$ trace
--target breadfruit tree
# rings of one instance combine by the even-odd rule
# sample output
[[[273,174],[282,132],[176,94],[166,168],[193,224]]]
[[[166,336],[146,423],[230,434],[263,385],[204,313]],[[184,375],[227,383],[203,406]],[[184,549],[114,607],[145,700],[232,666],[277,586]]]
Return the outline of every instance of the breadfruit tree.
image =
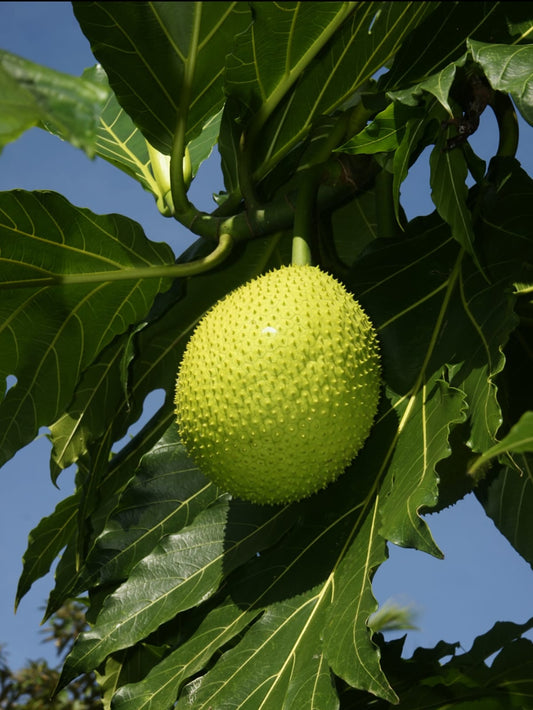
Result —
[[[517,551],[532,564],[533,338],[533,181],[516,160],[519,112],[527,131],[533,122],[533,11],[530,3],[348,2],[76,2],[73,9],[96,62],[78,79],[0,52],[3,145],[35,124],[123,171],[154,197],[154,208],[189,229],[198,239],[180,256],[125,215],[97,215],[55,193],[16,190],[0,193],[0,456],[2,464],[35,438],[41,426],[50,429],[52,482],[68,467],[76,465],[76,490],[31,531],[17,600],[59,559],[46,613],[52,615],[69,600],[86,598],[89,629],[79,636],[64,664],[58,691],[84,673],[97,672],[105,706],[115,710],[369,708],[533,707],[533,647],[523,634],[532,627],[499,621],[464,654],[445,643],[403,659],[401,641],[386,641],[371,579],[393,544],[441,557],[424,516],[472,493]],[[360,451],[333,483],[290,503],[258,504],[232,494],[223,472],[201,471],[194,423],[189,455],[180,439],[175,381],[189,338],[215,303],[258,276],[289,265],[318,267],[360,304],[379,342],[379,398]],[[326,445],[315,447],[315,409],[298,418],[305,399],[319,412],[333,385],[357,359],[329,322],[329,290],[311,290],[322,331],[308,339],[327,345],[327,356],[294,353],[309,326],[297,317],[297,290],[280,285],[279,296],[298,337],[283,342],[285,366],[272,371],[260,348],[242,366],[234,361],[234,325],[209,353],[209,378],[197,374],[209,403],[227,368],[249,372],[229,407],[203,408],[197,430],[231,422],[242,443],[225,444],[224,470],[243,461],[267,492],[297,472],[305,476]],[[401,183],[428,154],[434,212],[408,221],[401,203]],[[193,205],[187,192],[200,167],[216,147],[226,185],[207,214]],[[468,143],[487,111],[496,114],[499,135],[494,155],[487,166]],[[113,448],[141,414],[146,396],[157,388],[166,391],[165,403],[124,447]],[[262,321],[263,307],[255,298],[241,301],[239,322],[261,324],[261,333],[274,341],[277,325]],[[328,445],[335,444],[346,421],[340,406],[327,417]],[[284,435],[290,426],[298,433],[298,456],[291,456],[292,440]],[[254,458],[257,431],[271,437]],[[261,398],[250,394],[258,380],[263,386]]]

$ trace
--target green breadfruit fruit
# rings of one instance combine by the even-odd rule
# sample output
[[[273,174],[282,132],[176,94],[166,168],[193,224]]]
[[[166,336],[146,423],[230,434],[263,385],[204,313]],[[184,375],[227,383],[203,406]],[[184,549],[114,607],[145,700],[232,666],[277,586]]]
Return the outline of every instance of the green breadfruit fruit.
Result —
[[[380,388],[380,365],[376,333],[364,311],[339,282],[315,266],[288,266],[270,272],[238,288],[216,304],[201,320],[188,343],[178,374],[175,403],[180,436],[191,458],[211,480],[235,496],[259,503],[282,503],[304,498],[324,487],[339,476],[361,448],[370,431],[377,408]]]

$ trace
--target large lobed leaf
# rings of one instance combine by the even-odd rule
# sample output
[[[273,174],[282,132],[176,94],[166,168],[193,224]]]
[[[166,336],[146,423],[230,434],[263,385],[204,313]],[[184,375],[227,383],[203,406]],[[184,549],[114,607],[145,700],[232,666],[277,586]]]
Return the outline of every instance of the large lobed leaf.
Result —
[[[344,104],[357,103],[356,93],[394,54],[404,39],[438,4],[401,2],[389,3],[324,3],[314,4],[294,2],[290,3],[258,3],[254,5],[254,23],[250,32],[240,36],[228,61],[226,77],[226,90],[230,97],[244,103],[250,115],[249,136],[245,149],[249,152],[250,168],[256,180],[260,180],[296,146],[304,140],[316,120],[322,115],[330,114]],[[274,28],[278,37],[276,59],[272,59],[271,38]]]
[[[152,145],[165,154],[171,153],[177,118],[180,112],[188,112],[187,142],[199,135],[204,125],[221,109],[224,98],[222,81],[225,59],[235,35],[245,30],[251,19],[247,4],[223,2],[217,3],[190,2],[170,3],[74,2],[74,11],[82,29],[90,41],[93,52],[105,70],[119,103]]]
[[[4,381],[8,375],[16,376],[16,384],[10,388],[0,405],[1,436],[0,441],[0,461],[5,462],[21,447],[33,439],[40,426],[47,425],[60,415],[70,401],[81,374],[113,339],[146,316],[158,291],[165,287],[164,280],[136,278],[119,282],[98,280],[94,283],[76,283],[75,278],[87,274],[171,263],[172,255],[169,246],[150,242],[136,223],[120,215],[100,216],[74,206],[58,194],[14,191],[0,194],[0,239],[3,247],[0,256],[3,292],[0,304],[0,378]],[[66,275],[75,281],[63,285],[57,280]],[[38,323],[38,329],[34,330],[30,323]]]

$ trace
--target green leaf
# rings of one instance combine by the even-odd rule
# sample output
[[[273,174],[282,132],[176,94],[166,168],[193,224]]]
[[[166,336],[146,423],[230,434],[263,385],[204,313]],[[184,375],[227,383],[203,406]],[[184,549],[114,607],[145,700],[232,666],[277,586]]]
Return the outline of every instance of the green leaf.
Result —
[[[157,199],[162,193],[157,184],[150,166],[150,158],[145,138],[135,125],[130,117],[122,108],[113,92],[108,90],[109,95],[98,121],[95,150],[97,155],[125,172],[140,183],[144,189],[151,192]],[[188,145],[192,167],[192,174],[195,176],[202,162],[208,158],[217,141],[221,114],[220,112],[208,119],[198,136],[192,140]],[[101,66],[97,65],[84,73],[84,77],[108,87],[107,77]]]
[[[512,312],[512,298],[507,291],[507,282],[496,282],[489,288],[471,260],[450,237],[448,229],[435,214],[413,221],[407,240],[395,241],[376,241],[352,271],[351,282],[357,286],[361,301],[371,315],[382,342],[383,367],[388,387],[399,397],[417,396],[423,384],[429,382],[434,374],[450,372],[446,376],[451,386],[465,393],[471,424],[470,446],[477,452],[493,445],[501,420],[501,409],[497,399],[496,376],[504,366],[502,350],[516,322]],[[501,243],[494,259],[500,259],[505,246]]]
[[[51,468],[52,480],[56,480],[61,470],[76,462],[87,450],[89,442],[99,438],[104,432],[105,420],[101,412],[112,411],[121,404],[124,398],[124,391],[120,384],[120,367],[128,334],[122,334],[113,340],[84,371],[80,378],[73,398],[66,412],[50,426],[50,439],[53,445],[51,456]]]
[[[365,3],[353,6],[347,3],[295,3],[286,4],[258,3],[254,6],[254,21],[251,34],[242,35],[228,60],[226,87],[228,94],[242,102],[253,115],[249,128],[252,144],[247,148],[254,153],[252,171],[255,179],[260,180],[307,135],[315,119],[322,115],[332,113],[354,98],[354,94],[392,57],[406,36],[435,8],[427,3]],[[273,57],[271,38],[274,31],[278,40],[276,52]]]
[[[107,520],[105,528],[96,540],[95,546],[87,556],[86,564],[89,572],[93,573],[91,584],[108,584],[126,579],[134,566],[150,553],[163,537],[172,534],[191,524],[197,514],[214,503],[223,494],[192,464],[179,440],[176,427],[174,423],[151,451],[143,457],[132,482],[121,496],[120,503]]]
[[[372,641],[368,621],[377,608],[377,603],[372,593],[370,584],[374,571],[387,558],[385,541],[379,532],[379,496],[375,502],[372,510],[368,511],[368,503],[361,511],[362,527],[358,530],[346,554],[331,577],[331,595],[324,637],[324,648],[326,656],[334,672],[351,686],[362,689],[394,703],[397,699],[379,664],[379,653],[376,646]]]
[[[498,44],[490,44],[469,39],[468,46],[475,61],[481,65],[493,89],[509,93],[524,118],[529,124],[533,126],[533,79],[531,71],[533,60],[533,47],[530,45],[510,46]]]
[[[488,461],[494,458],[501,460],[507,458],[512,460],[512,454],[531,452],[533,451],[533,412],[526,412],[503,439],[487,450],[470,465],[469,473],[473,474],[480,468],[484,467]]]
[[[407,121],[401,141],[393,156],[393,184],[392,188],[396,220],[400,223],[400,197],[401,185],[406,178],[411,165],[422,150],[429,142],[434,140],[434,133],[433,129],[435,121],[436,101],[427,101],[425,107],[425,116],[421,119],[413,118]]]
[[[338,708],[337,700],[331,688],[331,670],[346,675],[348,680],[391,700],[396,698],[379,667],[379,654],[370,640],[366,619],[377,607],[370,590],[370,580],[376,566],[384,559],[385,546],[376,529],[375,507],[372,503],[372,474],[353,468],[322,494],[300,503],[294,511],[298,523],[279,543],[252,559],[229,580],[233,600],[244,610],[265,609],[264,613],[244,634],[238,644],[223,654],[211,670],[184,688],[178,707],[185,707],[194,695],[195,707],[222,706],[236,697],[246,707],[254,708],[261,704],[266,708],[292,707],[298,701],[306,708],[319,701],[324,708]],[[347,547],[352,550],[345,559]]]
[[[53,562],[60,552],[76,533],[76,522],[80,496],[79,491],[58,503],[54,512],[49,516],[44,517],[34,529],[30,532],[27,549],[23,557],[23,569],[18,583],[15,606],[19,603],[22,598],[28,591],[34,582],[48,573]]]
[[[471,213],[467,206],[468,189],[465,181],[468,173],[466,162],[462,151],[458,150],[445,151],[439,142],[432,151],[430,157],[432,199],[440,215],[450,226],[453,237],[462,245],[469,254],[474,255],[474,234]]]
[[[226,54],[230,51],[234,36],[245,30],[251,20],[248,5],[234,2],[208,3],[197,2],[159,3],[138,2],[129,4],[100,2],[74,2],[74,11],[82,30],[90,41],[93,52],[105,70],[119,103],[148,141],[162,153],[170,154],[178,115],[185,111],[188,115],[186,138],[187,143],[198,136],[207,122],[212,121],[223,105],[223,73]],[[195,22],[199,24],[198,41],[191,44]],[[188,95],[187,105],[182,105]]]
[[[533,567],[533,457],[525,455],[515,455],[507,465],[502,466],[494,477],[490,476],[476,488],[476,494],[487,514],[519,554]]]
[[[229,599],[226,599],[203,617],[204,611],[200,614],[194,610],[190,626],[197,629],[196,633],[172,651],[169,655],[150,671],[142,681],[120,688],[113,700],[113,707],[117,710],[147,710],[151,708],[170,708],[176,699],[179,691],[184,682],[203,669],[220,648],[232,640],[239,634],[261,614],[261,610],[247,610],[241,609]]]
[[[410,92],[412,86],[416,93],[416,84],[427,81],[439,94],[444,95],[436,86],[443,81],[446,85],[453,76],[451,65],[456,64],[463,56],[467,50],[467,42],[471,36],[486,42],[495,41],[510,42],[507,15],[515,15],[520,4],[511,2],[475,3],[446,2],[432,4],[435,10],[426,17],[405,40],[395,56],[390,71],[379,80],[379,89],[386,91],[397,91],[404,89]],[[528,14],[528,9],[524,8],[517,12]]]
[[[81,373],[116,335],[123,333],[129,325],[145,317],[157,292],[168,285],[161,279],[144,279],[140,276],[126,281],[102,281],[100,276],[94,283],[75,283],[83,275],[173,262],[169,246],[150,242],[136,223],[118,215],[100,216],[72,205],[64,198],[54,193],[13,191],[0,194],[0,238],[3,244],[0,259],[0,271],[4,289],[0,305],[0,378],[15,375],[17,381],[0,404],[1,437],[0,442],[0,461],[5,462],[22,446],[32,440],[40,426],[50,424],[60,415],[71,399]],[[33,320],[39,323],[38,338],[28,325]]]
[[[267,609],[251,627],[237,646],[226,653],[210,672],[185,687],[183,696],[176,707],[180,709],[193,705],[200,710],[205,710],[209,707],[222,707],[235,704],[244,710],[253,710],[259,707],[269,710],[287,707],[320,707],[326,710],[338,708],[338,701],[329,670],[320,650],[320,632],[327,606],[320,592],[306,594],[302,597],[281,602]]]
[[[421,385],[420,389],[409,397],[394,397],[391,402],[401,433],[391,457],[388,480],[394,485],[384,485],[381,490],[382,502],[380,509],[382,524],[380,532],[386,539],[396,544],[421,550],[441,558],[442,554],[433,539],[426,523],[420,516],[421,511],[433,508],[438,500],[438,479],[435,466],[452,452],[448,442],[451,429],[465,419],[466,413],[465,398],[462,392],[449,387],[442,374],[437,372]]]
[[[337,149],[338,151],[353,154],[370,154],[396,151],[402,142],[409,121],[421,117],[423,112],[419,109],[404,106],[399,103],[393,102],[383,111],[377,114],[369,125],[362,131],[353,137],[346,143]]]
[[[82,149],[92,158],[95,154],[95,148],[98,119],[109,93],[109,89],[98,83],[64,74],[34,63],[0,49],[0,85],[2,96],[2,112],[0,118],[0,149],[9,142],[16,139],[22,132],[34,126],[39,126]]]
[[[195,606],[215,592],[222,578],[280,535],[284,528],[284,508],[272,514],[267,507],[259,508],[222,499],[197,515],[194,522],[176,534],[166,536],[155,548],[134,567],[127,581],[107,598],[93,628],[80,636],[66,662],[61,683],[66,684],[80,672],[95,668],[112,652],[132,645],[180,612]],[[117,612],[122,620],[117,628]]]
[[[507,622],[497,622],[491,630],[475,639],[471,649],[466,652],[458,653],[459,643],[451,644],[441,641],[433,648],[417,648],[410,659],[402,658],[403,639],[386,643],[380,639],[384,667],[398,689],[401,710],[447,710],[453,709],[468,710],[480,708],[484,710],[520,710],[533,707],[533,686],[531,672],[533,661],[533,643],[523,636],[533,627],[533,618],[523,624]],[[365,709],[388,710],[390,706],[380,701],[375,702],[359,692],[346,688],[341,696],[343,707],[361,710]],[[497,657],[491,662],[491,658],[495,653]]]
[[[158,196],[159,190],[150,167],[150,159],[145,139],[126,112],[121,107],[114,93],[108,88],[109,95],[98,118],[98,122],[96,138],[96,154],[135,179],[147,190]],[[90,69],[86,70],[84,76],[89,77],[103,85],[108,87],[108,81],[102,66],[98,65]]]
[[[464,66],[465,56],[459,60],[450,64],[434,75],[427,77],[422,81],[406,89],[387,92],[387,95],[395,101],[414,107],[420,104],[420,100],[424,93],[428,93],[434,96],[444,108],[450,116],[453,116],[453,112],[449,102],[450,91],[455,77],[457,66]]]

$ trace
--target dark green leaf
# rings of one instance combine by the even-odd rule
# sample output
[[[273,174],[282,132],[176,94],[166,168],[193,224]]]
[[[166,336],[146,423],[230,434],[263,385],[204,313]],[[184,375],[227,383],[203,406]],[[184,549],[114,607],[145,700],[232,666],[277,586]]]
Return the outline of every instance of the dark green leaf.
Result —
[[[150,143],[163,153],[170,154],[178,115],[182,112],[188,112],[186,142],[198,136],[205,124],[212,121],[222,106],[224,98],[222,82],[225,57],[230,50],[235,35],[245,30],[251,19],[247,4],[223,2],[215,3],[189,2],[169,3],[75,2],[74,11],[83,31],[89,39],[94,54],[105,70],[119,103]],[[195,23],[199,23],[198,41],[193,41]]]
[[[390,72],[383,76],[380,82],[380,88],[387,91],[403,89],[414,85],[431,77],[441,77],[447,83],[449,78],[446,67],[460,60],[467,50],[467,40],[470,36],[486,42],[502,41],[511,41],[506,16],[508,12],[516,14],[516,9],[521,4],[509,2],[446,2],[442,3],[431,3],[433,10],[406,39],[394,59]],[[523,7],[518,13],[527,14],[528,10]]]
[[[471,649],[467,652],[458,653],[459,644],[440,642],[433,648],[417,648],[410,659],[402,658],[403,639],[386,643],[380,637],[380,647],[386,672],[393,681],[399,695],[401,710],[472,710],[476,708],[487,710],[521,710],[533,707],[531,668],[533,661],[533,644],[522,636],[533,627],[533,619],[523,624],[498,621],[490,631],[475,639]],[[345,687],[341,695],[342,710],[390,710],[390,704]],[[490,657],[497,654],[491,665]]]
[[[480,468],[486,465],[486,463],[497,457],[501,461],[507,459],[512,460],[514,455],[520,453],[533,452],[533,412],[530,411],[525,413],[517,423],[513,426],[508,434],[496,444],[487,450],[477,459],[471,464],[469,472],[473,473]]]
[[[18,584],[16,598],[16,606],[35,581],[48,573],[53,562],[60,552],[76,533],[76,521],[81,493],[77,492],[59,503],[52,514],[43,518],[36,527],[30,532],[27,549],[23,557],[23,569]]]
[[[63,674],[63,683],[67,682],[79,673],[96,667],[112,652],[132,645],[183,610],[196,606],[215,592],[222,578],[274,540],[284,531],[284,508],[271,514],[268,508],[261,508],[222,499],[198,514],[192,523],[180,532],[166,537],[134,567],[127,581],[107,598],[92,630],[80,636],[67,660]],[[117,612],[122,620],[117,627]]]
[[[463,153],[457,149],[446,151],[442,149],[442,144],[437,144],[433,150],[430,157],[432,198],[439,214],[450,226],[453,237],[472,255],[474,251],[473,243],[474,239],[474,234],[471,214],[467,206],[468,189],[465,183],[468,171]]]
[[[197,612],[192,620],[197,621],[196,617],[200,616],[200,621],[196,633],[173,651],[147,674],[146,678],[134,685],[128,685],[120,689],[114,697],[113,706],[114,710],[147,710],[155,708],[170,708],[176,699],[179,691],[184,682],[203,669],[219,649],[232,640],[262,612],[258,610],[247,610],[241,609],[227,598],[202,618]]]
[[[123,580],[135,565],[148,555],[164,536],[176,533],[184,527],[191,524],[197,514],[214,503],[221,494],[201,473],[188,458],[178,438],[177,426],[172,425],[164,436],[150,452],[143,457],[133,480],[122,496],[119,504],[108,520],[105,528],[96,541],[95,547],[87,557],[87,568],[94,576],[90,583],[106,584]]]
[[[438,557],[442,557],[420,512],[434,507],[438,499],[438,479],[436,473],[436,465],[451,453],[448,441],[451,429],[465,419],[464,393],[449,387],[440,373],[436,374],[424,382],[418,391],[407,398],[402,397],[394,398],[391,404],[398,419],[398,427],[401,432],[391,457],[389,480],[394,482],[390,489],[386,484],[381,489],[382,502],[380,511],[383,522],[380,531],[385,538],[396,544],[423,550]]]
[[[248,149],[253,152],[254,177],[260,180],[307,135],[313,123],[320,115],[329,114],[354,99],[354,95],[395,52],[403,40],[434,8],[428,3],[376,3],[368,2],[354,7],[344,3],[292,3],[288,4],[256,3],[252,33],[241,37],[228,61],[226,81],[228,93],[242,102],[253,114],[249,130],[252,142]],[[271,40],[274,31],[279,42],[275,60],[272,55]]]
[[[119,271],[130,268],[173,263],[169,246],[150,242],[136,223],[118,215],[100,216],[74,206],[58,194],[15,191],[0,194],[0,238],[2,245],[0,268],[4,290],[0,304],[0,376],[14,375],[18,380],[0,404],[2,462],[7,460],[22,446],[32,440],[40,426],[49,424],[60,415],[71,399],[81,373],[115,336],[146,315],[157,292],[169,284],[161,279],[144,279],[140,276],[126,281],[105,281],[98,279],[93,283],[83,283],[82,274]],[[34,319],[39,324],[38,335],[27,324]],[[63,285],[53,285],[65,278]]]
[[[520,555],[533,567],[533,457],[525,455],[514,455],[508,464],[499,468],[496,476],[490,476],[476,489],[476,493],[488,516],[492,519],[499,530],[509,541]]]

